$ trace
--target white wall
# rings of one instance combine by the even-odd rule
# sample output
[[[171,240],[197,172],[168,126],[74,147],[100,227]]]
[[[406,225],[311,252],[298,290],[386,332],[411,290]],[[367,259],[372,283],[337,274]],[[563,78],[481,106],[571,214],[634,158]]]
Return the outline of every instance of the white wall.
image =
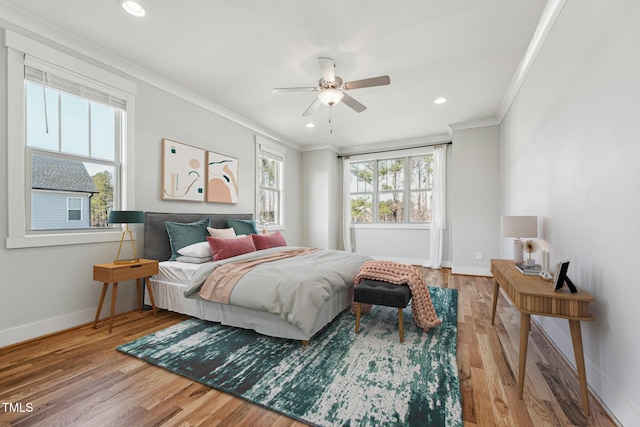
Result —
[[[139,81],[139,92],[136,100],[135,183],[135,205],[130,208],[148,211],[174,212],[253,213],[255,202],[255,132],[149,84]],[[0,283],[0,347],[56,331],[93,321],[102,285],[92,280],[92,265],[114,260],[119,242],[90,244],[7,250],[3,245],[0,249],[0,269],[2,276]],[[239,202],[232,205],[161,200],[161,138],[167,138],[239,158]],[[283,232],[289,244],[298,245],[302,244],[301,199],[301,153],[287,146],[285,187],[286,203],[285,217],[286,228]],[[4,243],[7,236],[7,176],[3,173],[0,177],[0,238]],[[124,285],[119,288],[116,312],[131,310],[137,306],[135,286]],[[6,99],[6,50],[0,51],[0,99]],[[6,129],[6,102],[0,104],[0,129]],[[142,226],[133,226],[138,236],[136,243],[138,252],[142,253]],[[6,153],[8,142],[3,131],[0,135],[0,152]],[[6,156],[1,156],[0,170],[6,170]],[[107,315],[110,305],[106,303],[102,313]]]
[[[426,229],[422,229],[400,228],[403,226],[391,226],[386,228],[355,228],[352,233],[355,251],[362,254],[371,256],[376,259],[386,259],[418,265],[429,266],[430,230]]]
[[[340,219],[341,193],[341,168],[337,153],[329,149],[320,149],[302,153],[302,173],[299,177],[304,189],[302,199],[303,212],[302,212],[304,235],[303,240],[305,246],[329,249],[338,249],[342,246],[339,240],[341,223]]]
[[[640,371],[636,369],[640,346],[637,329],[640,294],[636,268],[638,252],[634,245],[640,241],[639,211],[640,154],[640,1],[568,1],[501,127],[501,213],[538,215],[543,226],[541,236],[549,246],[552,264],[562,259],[570,259],[569,276],[576,285],[592,293],[596,297],[591,309],[596,321],[582,323],[588,384],[623,425],[640,425]],[[567,321],[545,317],[536,319],[573,365],[574,359]],[[504,239],[501,254],[510,258],[509,242]]]
[[[457,274],[466,274],[490,276],[490,258],[498,258],[499,252],[499,165],[500,160],[499,147],[499,126],[487,126],[476,128],[454,130],[452,149],[454,158],[452,164],[453,185],[452,192],[453,203],[452,210],[452,273]],[[477,259],[478,251],[484,255],[482,260]]]
[[[140,83],[140,92],[137,100],[136,123],[136,162],[144,167],[136,168],[136,208],[147,211],[174,212],[241,213],[254,213],[255,201],[255,132],[229,120],[216,115],[185,100],[145,83]],[[161,200],[161,187],[160,174],[162,137],[239,158],[239,171],[238,175],[239,191],[238,204],[228,204]],[[289,244],[296,245],[301,244],[302,238],[300,214],[300,198],[301,186],[298,179],[301,166],[301,152],[283,145],[286,150],[285,168],[285,230],[281,231]]]

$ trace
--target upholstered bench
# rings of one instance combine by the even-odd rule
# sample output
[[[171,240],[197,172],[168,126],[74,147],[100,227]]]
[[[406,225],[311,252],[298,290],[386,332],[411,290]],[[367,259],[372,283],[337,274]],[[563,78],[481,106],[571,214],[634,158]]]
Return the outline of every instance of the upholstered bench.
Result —
[[[408,285],[399,285],[377,280],[363,279],[354,289],[354,302],[356,302],[356,323],[355,332],[358,333],[360,328],[361,304],[372,304],[398,308],[398,318],[400,342],[404,342],[404,328],[402,314],[402,309],[406,307],[411,299],[412,295]]]

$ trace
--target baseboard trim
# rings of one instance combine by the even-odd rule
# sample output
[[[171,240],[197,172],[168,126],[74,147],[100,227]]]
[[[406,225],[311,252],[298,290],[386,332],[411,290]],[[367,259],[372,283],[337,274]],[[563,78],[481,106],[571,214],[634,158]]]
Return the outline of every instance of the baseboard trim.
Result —
[[[378,256],[374,256],[370,256],[375,260],[386,260],[403,263],[414,265],[418,265],[426,268],[430,268],[430,260],[426,260],[421,258],[406,258],[400,257]],[[443,261],[442,264],[442,268],[451,268],[451,262]]]
[[[452,266],[452,274],[476,276],[490,277],[494,276],[491,273],[489,268],[464,267]]]
[[[0,331],[0,349],[5,347],[46,336],[93,322],[95,318],[96,308],[90,308],[83,310],[42,320],[1,330]],[[117,302],[116,310],[116,314],[121,314],[132,310],[137,309],[137,297]],[[101,315],[101,319],[110,312],[111,304],[104,304],[102,310]]]

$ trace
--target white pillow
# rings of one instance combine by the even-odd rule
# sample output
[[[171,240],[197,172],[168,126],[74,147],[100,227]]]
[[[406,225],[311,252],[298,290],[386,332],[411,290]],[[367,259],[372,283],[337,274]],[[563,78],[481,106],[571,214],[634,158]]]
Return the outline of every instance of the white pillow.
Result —
[[[236,238],[236,234],[234,229],[232,228],[220,229],[216,229],[211,227],[207,227],[207,229],[211,237],[222,239],[225,239]]]
[[[176,257],[176,261],[187,263],[195,264],[199,264],[207,262],[212,261],[213,257],[212,256],[204,257],[199,257],[181,256]]]
[[[206,240],[205,242],[201,242],[195,243],[178,250],[178,254],[183,256],[203,258],[212,256],[211,248],[210,248],[209,244]]]

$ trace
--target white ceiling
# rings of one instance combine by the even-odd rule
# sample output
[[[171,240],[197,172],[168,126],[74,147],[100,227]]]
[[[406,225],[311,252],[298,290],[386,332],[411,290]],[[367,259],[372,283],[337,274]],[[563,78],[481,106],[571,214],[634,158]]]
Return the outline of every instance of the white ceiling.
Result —
[[[134,18],[123,11],[118,0],[0,0],[0,12],[10,12],[16,24],[34,28],[62,29],[66,38],[105,54],[114,55],[255,123],[276,138],[306,148],[328,146],[346,149],[448,134],[448,125],[495,117],[512,79],[538,24],[545,4],[545,0],[405,0],[401,1],[363,0],[338,1],[264,0],[140,0],[148,12],[144,18]],[[391,85],[350,91],[350,95],[369,108],[359,115],[344,105],[336,105],[332,112],[332,134],[329,126],[330,110],[323,105],[310,119],[301,115],[314,99],[315,93],[271,93],[274,87],[315,86],[321,75],[317,60],[319,56],[334,57],[337,75],[348,81],[383,75],[390,75]],[[446,104],[436,105],[432,102],[441,95],[449,99]],[[316,128],[304,127],[312,121]]]

